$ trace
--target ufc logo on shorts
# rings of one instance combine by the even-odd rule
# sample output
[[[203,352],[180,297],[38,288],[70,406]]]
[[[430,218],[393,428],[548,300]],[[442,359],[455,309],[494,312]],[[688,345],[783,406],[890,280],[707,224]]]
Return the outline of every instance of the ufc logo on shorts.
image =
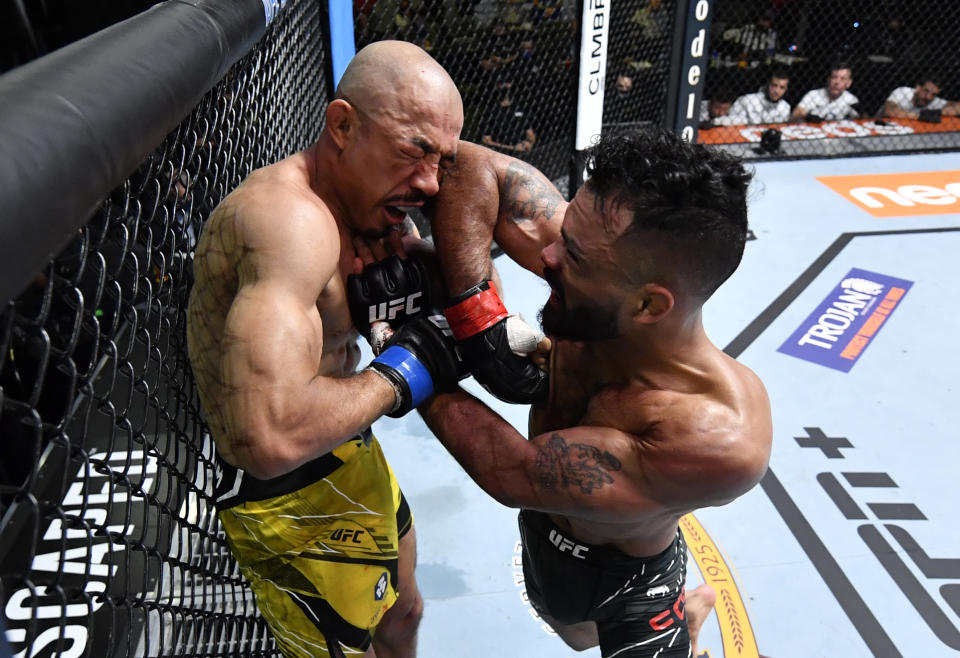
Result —
[[[415,315],[420,309],[416,302],[422,295],[422,291],[417,291],[405,297],[398,298],[369,307],[369,319],[370,323],[386,320],[394,320],[401,311],[409,316]]]
[[[585,559],[585,555],[589,548],[585,546],[575,543],[563,536],[555,530],[551,530],[549,537],[551,542],[560,552],[571,551],[573,556],[580,559]]]

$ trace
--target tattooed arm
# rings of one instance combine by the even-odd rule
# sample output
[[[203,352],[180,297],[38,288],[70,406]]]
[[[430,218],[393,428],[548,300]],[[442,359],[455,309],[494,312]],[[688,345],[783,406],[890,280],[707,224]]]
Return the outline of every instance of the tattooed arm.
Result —
[[[542,276],[541,250],[557,238],[567,203],[552,183],[537,169],[519,160],[469,142],[460,142],[456,164],[445,173],[439,194],[433,203],[432,230],[449,295],[457,295],[478,282],[492,277],[490,250],[493,239],[514,260],[523,267]]]
[[[637,436],[610,427],[581,426],[547,432],[527,440],[513,426],[469,393],[459,392],[434,396],[418,409],[433,433],[470,476],[484,491],[503,505],[574,516],[601,522],[621,523],[654,514],[664,507],[661,496],[669,496],[674,487],[652,474],[659,458],[656,454],[643,455],[650,447]]]

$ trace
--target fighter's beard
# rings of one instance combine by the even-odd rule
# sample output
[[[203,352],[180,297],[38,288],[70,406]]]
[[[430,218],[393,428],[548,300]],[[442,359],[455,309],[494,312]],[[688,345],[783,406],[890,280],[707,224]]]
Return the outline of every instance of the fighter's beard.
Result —
[[[556,308],[548,302],[538,313],[538,318],[545,333],[549,336],[559,339],[577,341],[594,341],[611,339],[619,335],[617,324],[616,310],[599,306],[580,306],[569,309]]]

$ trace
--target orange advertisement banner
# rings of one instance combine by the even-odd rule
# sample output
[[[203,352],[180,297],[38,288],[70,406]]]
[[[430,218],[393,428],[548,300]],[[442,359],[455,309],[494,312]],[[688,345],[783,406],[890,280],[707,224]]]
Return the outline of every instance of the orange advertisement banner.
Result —
[[[960,170],[927,172],[817,177],[819,181],[875,217],[893,217],[960,213]]]
[[[725,144],[760,143],[762,132],[769,128],[775,128],[781,132],[781,139],[785,141],[834,139],[839,138],[865,138],[881,136],[894,136],[950,132],[960,131],[960,117],[947,116],[939,123],[932,123],[909,119],[894,118],[876,119],[851,119],[818,123],[757,124],[753,125],[719,126],[698,131],[698,142],[706,144]]]

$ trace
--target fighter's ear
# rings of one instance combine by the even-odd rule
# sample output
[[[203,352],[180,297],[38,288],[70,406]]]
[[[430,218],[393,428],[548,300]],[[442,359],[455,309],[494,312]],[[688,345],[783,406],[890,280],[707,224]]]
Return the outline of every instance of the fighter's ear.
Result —
[[[633,315],[634,321],[646,324],[651,324],[660,320],[670,312],[676,303],[673,293],[668,289],[658,284],[650,283],[642,286],[639,292]]]
[[[354,129],[356,112],[352,106],[344,99],[335,99],[328,104],[326,111],[326,123],[327,129],[335,143],[342,151],[350,137],[351,133]]]

